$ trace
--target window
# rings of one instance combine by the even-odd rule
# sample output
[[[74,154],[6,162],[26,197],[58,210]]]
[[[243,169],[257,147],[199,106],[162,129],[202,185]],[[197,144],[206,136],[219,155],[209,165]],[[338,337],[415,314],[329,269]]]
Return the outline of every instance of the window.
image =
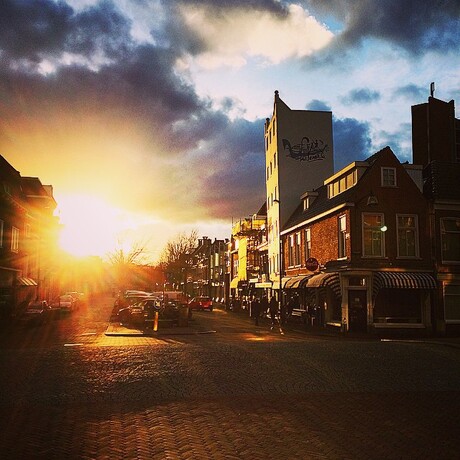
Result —
[[[305,241],[305,261],[309,259],[311,256],[311,232],[309,228],[307,230],[306,228],[304,233]]]
[[[15,227],[12,227],[11,246],[11,251],[17,253],[19,249],[19,229]]]
[[[394,187],[397,185],[396,182],[396,168],[390,167],[382,167],[381,170],[381,185],[384,187]]]
[[[273,159],[274,163],[274,167],[276,170],[277,164],[277,152],[275,152],[274,155],[274,161]]]
[[[295,236],[296,235],[290,235],[289,238],[288,258],[288,266],[292,266],[296,265],[296,259],[295,261],[296,254],[295,241],[296,243]]]
[[[294,265],[298,266],[299,265],[301,264],[301,234],[299,231],[295,236],[295,256]]]
[[[456,285],[448,284],[450,285],[445,285],[444,290],[445,316],[446,321],[451,321],[460,322],[460,285]]]
[[[269,168],[267,165],[267,180],[268,180],[270,176],[269,173]]]
[[[384,240],[384,218],[383,214],[373,214],[363,213],[363,257],[384,257],[385,253]]]
[[[339,259],[348,257],[347,256],[346,249],[346,236],[347,231],[346,220],[346,215],[343,215],[338,217],[338,257]]]
[[[3,247],[3,231],[4,225],[3,220],[0,220],[0,248]]]
[[[442,261],[460,262],[460,218],[441,218],[440,225],[441,223],[441,233],[442,255]]]
[[[405,257],[410,258],[419,256],[418,233],[418,221],[416,215],[397,215],[397,229],[398,257]]]

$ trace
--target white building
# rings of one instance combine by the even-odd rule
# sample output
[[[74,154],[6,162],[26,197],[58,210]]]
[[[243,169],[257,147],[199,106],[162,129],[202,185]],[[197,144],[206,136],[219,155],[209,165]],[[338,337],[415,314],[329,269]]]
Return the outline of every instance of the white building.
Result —
[[[281,100],[277,91],[275,91],[273,114],[271,119],[267,118],[265,125],[266,179],[267,220],[268,232],[268,252],[270,279],[273,283],[272,288],[278,289],[280,281],[280,259],[280,232],[298,204],[300,197],[307,190],[312,190],[321,186],[326,178],[332,175],[334,170],[333,153],[332,112],[326,111],[292,110]]]

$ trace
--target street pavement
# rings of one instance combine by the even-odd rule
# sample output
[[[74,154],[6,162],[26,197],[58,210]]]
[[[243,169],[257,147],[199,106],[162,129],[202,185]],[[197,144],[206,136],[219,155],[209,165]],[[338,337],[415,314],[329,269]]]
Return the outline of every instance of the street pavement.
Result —
[[[460,354],[455,342],[430,339],[383,341],[361,337],[348,337],[319,334],[287,326],[283,335],[264,321],[257,326],[246,316],[219,309],[209,312],[195,312],[188,328],[167,328],[146,334],[108,322],[113,302],[109,296],[91,299],[89,305],[42,328],[3,331],[0,335],[0,451],[5,459],[381,459],[460,459],[458,452],[460,400]]]

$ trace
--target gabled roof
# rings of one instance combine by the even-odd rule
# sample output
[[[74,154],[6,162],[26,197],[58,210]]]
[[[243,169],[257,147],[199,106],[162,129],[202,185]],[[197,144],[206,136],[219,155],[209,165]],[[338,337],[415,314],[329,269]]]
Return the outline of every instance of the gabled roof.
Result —
[[[307,221],[345,204],[355,202],[360,185],[370,169],[376,161],[386,155],[391,155],[399,163],[391,148],[387,146],[369,157],[365,160],[358,163],[362,169],[363,163],[368,165],[364,173],[358,179],[357,184],[331,198],[328,198],[328,186],[324,185],[314,190],[318,195],[311,204],[308,209],[304,209],[303,203],[300,199],[299,205],[281,230],[286,231]],[[351,171],[347,165],[343,170]],[[340,171],[334,174],[334,176],[340,176]],[[330,182],[326,178],[325,183]]]

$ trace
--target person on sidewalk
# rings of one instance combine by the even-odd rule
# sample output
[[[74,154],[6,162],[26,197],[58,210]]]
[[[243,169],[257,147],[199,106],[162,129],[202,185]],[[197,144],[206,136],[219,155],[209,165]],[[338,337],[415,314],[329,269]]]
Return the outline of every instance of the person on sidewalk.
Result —
[[[278,326],[281,334],[285,334],[284,333],[281,326],[279,316],[279,308],[278,301],[274,298],[276,297],[272,296],[269,303],[269,307],[271,320],[271,330],[273,330],[276,324]]]
[[[251,307],[251,311],[255,322],[255,325],[258,326],[259,324],[259,319],[261,306],[260,301],[258,297],[254,297],[252,301]]]

